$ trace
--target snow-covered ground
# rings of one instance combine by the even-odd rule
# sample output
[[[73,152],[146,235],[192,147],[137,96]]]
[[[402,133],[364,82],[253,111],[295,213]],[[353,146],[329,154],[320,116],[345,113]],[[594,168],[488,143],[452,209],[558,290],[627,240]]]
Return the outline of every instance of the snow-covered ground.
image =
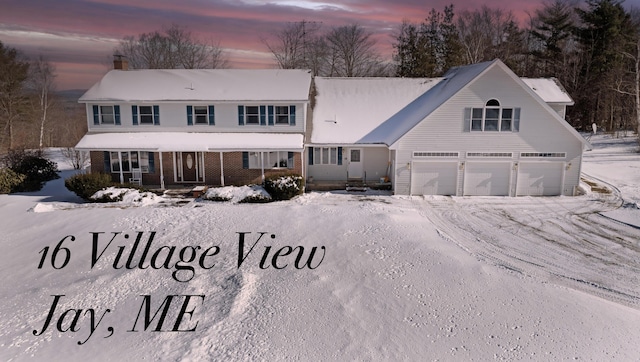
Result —
[[[362,193],[309,193],[286,202],[263,204],[240,204],[225,202],[84,204],[64,188],[62,179],[74,173],[68,169],[38,193],[0,196],[0,277],[0,360],[152,360],[480,360],[637,360],[640,355],[640,159],[633,138],[593,137],[594,149],[585,153],[582,172],[593,190],[580,197],[400,197]],[[151,244],[141,270],[138,264],[149,239]],[[137,237],[140,244],[128,263],[129,254]],[[49,324],[47,319],[54,300],[58,302]],[[155,269],[148,266],[155,253]],[[193,272],[176,267],[194,266]]]

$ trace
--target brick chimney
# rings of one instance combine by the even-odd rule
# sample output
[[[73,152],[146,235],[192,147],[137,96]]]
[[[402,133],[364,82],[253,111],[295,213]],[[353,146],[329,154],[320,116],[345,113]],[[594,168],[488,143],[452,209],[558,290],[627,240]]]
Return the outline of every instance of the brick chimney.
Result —
[[[127,62],[125,55],[116,54],[115,53],[113,62],[115,71],[116,70],[128,70],[128,60]]]

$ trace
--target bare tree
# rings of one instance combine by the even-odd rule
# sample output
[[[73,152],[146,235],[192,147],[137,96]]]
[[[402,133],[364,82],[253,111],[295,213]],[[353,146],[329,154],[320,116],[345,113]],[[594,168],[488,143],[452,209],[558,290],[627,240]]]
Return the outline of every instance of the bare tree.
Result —
[[[227,59],[221,47],[216,43],[207,43],[195,38],[189,30],[179,25],[174,24],[160,32],[156,31],[141,34],[136,37],[131,36],[125,37],[114,51],[118,54],[126,56],[132,69],[196,69],[223,68],[227,66]]]
[[[40,56],[37,60],[33,61],[30,66],[29,83],[30,88],[37,94],[38,106],[37,106],[39,122],[39,138],[38,147],[42,148],[44,144],[44,138],[45,126],[47,122],[48,113],[54,102],[52,94],[55,89],[55,68],[47,60]]]
[[[457,28],[464,51],[464,55],[466,63],[471,64],[494,59],[499,58],[506,62],[519,51],[514,47],[522,45],[521,33],[516,24],[514,16],[511,12],[506,12],[500,9],[493,9],[483,5],[480,10],[468,11],[464,11],[459,15]]]
[[[349,25],[333,28],[326,36],[330,55],[329,66],[329,76],[357,77],[383,75],[387,73],[386,65],[382,61],[375,49],[376,42],[364,28],[358,25]]]
[[[29,63],[21,59],[20,55],[16,49],[6,47],[0,41],[0,123],[4,127],[0,137],[0,147],[5,148],[12,149],[14,145],[14,130],[15,122],[24,116],[24,107],[26,103],[26,98],[23,89],[28,76]],[[8,143],[5,141],[8,135]]]
[[[282,69],[311,69],[314,75],[320,75],[326,61],[327,51],[326,43],[323,37],[319,34],[321,28],[320,23],[303,20],[299,22],[288,23],[288,25],[279,31],[273,34],[273,40],[262,38],[261,40],[273,55],[278,66]]]

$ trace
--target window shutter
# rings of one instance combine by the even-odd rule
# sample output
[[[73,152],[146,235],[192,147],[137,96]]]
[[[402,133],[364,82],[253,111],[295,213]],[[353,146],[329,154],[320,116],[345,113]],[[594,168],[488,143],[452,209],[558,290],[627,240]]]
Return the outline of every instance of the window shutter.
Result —
[[[513,132],[519,132],[520,116],[520,108],[515,108],[514,111],[514,119]]]
[[[159,107],[158,105],[154,105],[153,107],[154,117],[154,125],[158,125],[160,124],[159,115]]]
[[[471,115],[472,109],[470,108],[465,108],[464,111],[464,115],[463,132],[470,132]]]
[[[342,165],[342,147],[338,147],[337,150],[338,155],[337,162],[338,165]]]
[[[294,152],[288,152],[288,162],[287,164],[289,169],[293,169],[294,167]]]
[[[274,126],[274,106],[270,105],[269,107],[268,105],[268,125],[272,126],[273,124]]]
[[[259,108],[260,125],[264,126],[265,124],[266,126],[266,106],[262,105]]]
[[[111,171],[111,170],[110,151],[104,151],[104,163],[103,168],[104,166],[103,172],[106,173],[110,173]]]
[[[193,124],[193,106],[189,105],[187,107],[186,105],[187,113],[187,124],[188,126],[192,126]]]
[[[120,106],[118,105],[114,105],[115,125],[121,125],[120,108]]]
[[[309,147],[308,150],[308,163],[309,165],[313,165],[314,163],[314,147]]]
[[[295,126],[296,124],[296,107],[295,105],[291,105],[290,108],[290,124],[291,126]]]
[[[213,105],[209,105],[208,108],[208,117],[209,125],[215,125],[215,110]]]
[[[244,106],[240,105],[238,107],[238,125],[243,126],[244,124]]]
[[[100,124],[99,113],[99,108],[97,105],[93,105],[93,115],[94,125],[98,125]]]
[[[149,168],[148,172],[151,173],[155,173],[155,168],[154,153],[152,152],[148,152],[148,168]]]
[[[138,125],[138,106],[134,105],[132,105],[132,124],[134,125]]]
[[[249,167],[249,153],[247,152],[242,152],[242,168],[244,169],[248,169]]]

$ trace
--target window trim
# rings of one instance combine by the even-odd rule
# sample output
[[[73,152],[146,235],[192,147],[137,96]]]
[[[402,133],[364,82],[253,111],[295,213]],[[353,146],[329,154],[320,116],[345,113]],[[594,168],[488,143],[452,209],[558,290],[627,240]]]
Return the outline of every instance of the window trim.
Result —
[[[200,104],[186,105],[187,117],[187,126],[215,126],[215,106],[211,104],[206,105]],[[206,114],[204,114],[205,122],[198,123],[196,118],[200,115],[196,114],[196,107],[204,107],[206,111]]]
[[[135,105],[132,105],[132,124],[135,126],[141,125],[144,126],[155,126],[160,125],[160,112],[159,105],[139,104]],[[141,107],[150,107],[151,113],[145,113],[144,116],[148,116],[151,115],[151,123],[147,122],[142,123],[142,118],[143,114],[141,112]]]
[[[464,132],[488,132],[492,133],[496,132],[501,133],[519,132],[520,112],[520,107],[504,107],[495,99],[491,99],[486,102],[484,107],[473,107],[465,108],[464,115]],[[488,118],[488,113],[496,110],[498,111],[497,118]],[[497,122],[495,128],[487,129],[487,122]],[[510,113],[510,117],[506,118],[505,115],[506,112]],[[503,127],[508,123],[509,127]]]
[[[97,125],[112,126],[121,125],[120,105],[112,105],[96,104],[92,106],[93,120],[93,125]],[[104,122],[104,115],[111,115],[113,122]],[[107,108],[107,107],[111,109],[111,114],[107,114],[103,112],[103,108]]]

